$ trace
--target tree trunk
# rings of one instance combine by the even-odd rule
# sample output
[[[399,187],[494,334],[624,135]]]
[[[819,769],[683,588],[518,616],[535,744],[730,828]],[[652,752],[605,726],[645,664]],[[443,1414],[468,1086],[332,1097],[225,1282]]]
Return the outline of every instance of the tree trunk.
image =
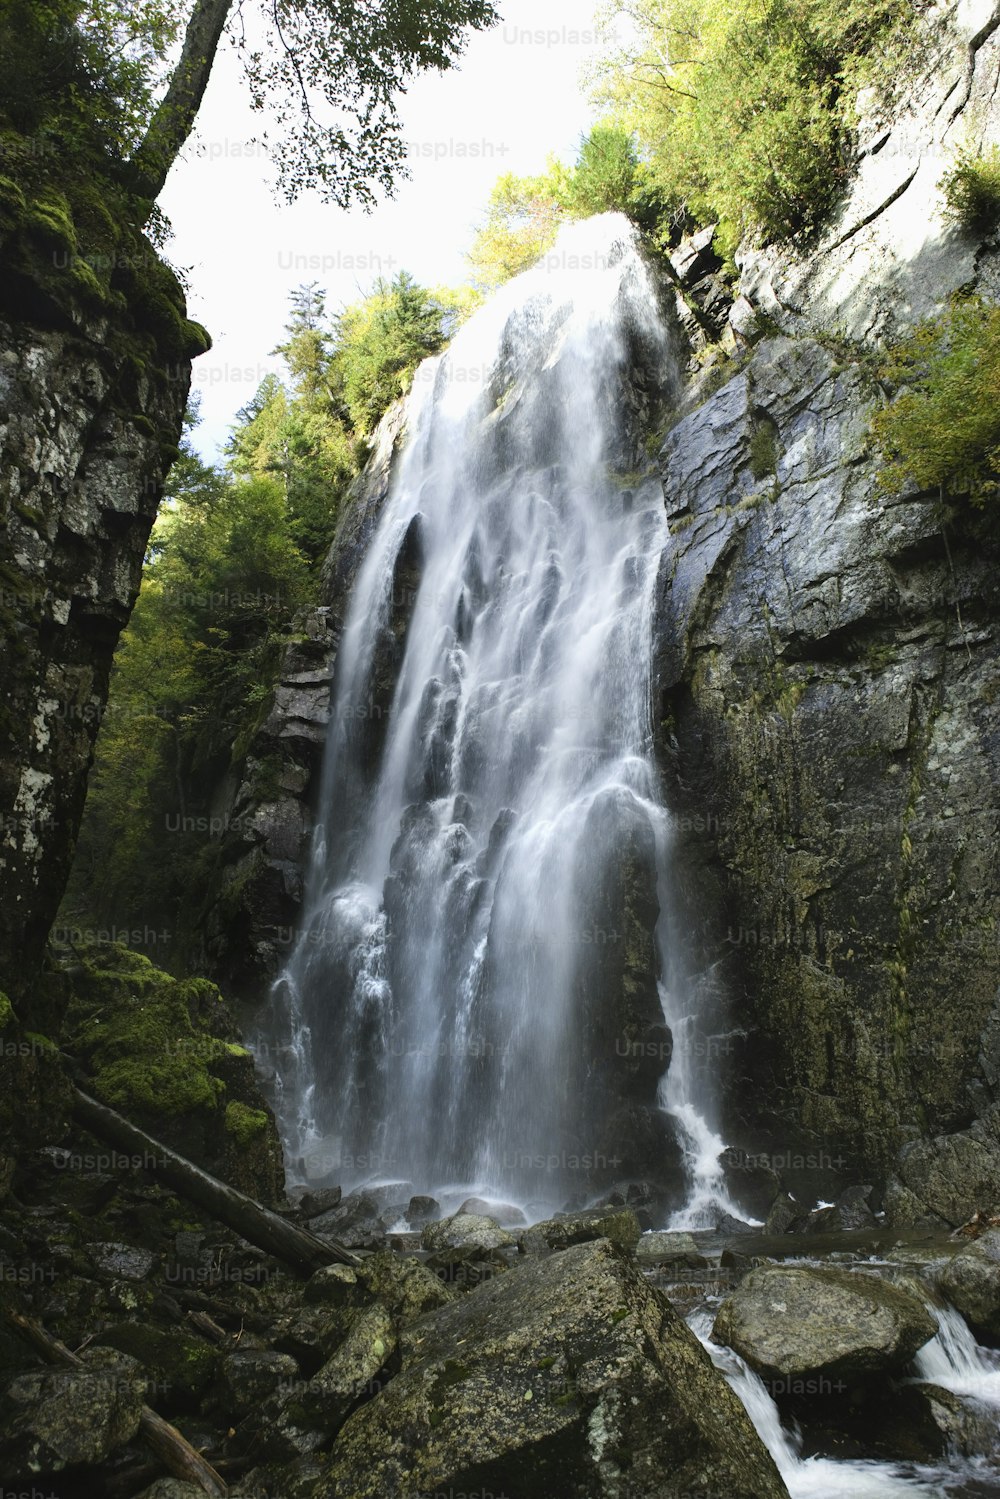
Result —
[[[166,94],[156,110],[145,137],[126,168],[127,181],[133,191],[152,202],[159,196],[172,166],[191,132],[206,89],[222,34],[232,6],[232,0],[197,0],[185,33],[181,57],[171,77]]]
[[[357,1265],[360,1258],[336,1241],[321,1239],[267,1209],[235,1189],[223,1183],[138,1128],[114,1110],[74,1088],[74,1111],[78,1119],[91,1133],[130,1154],[140,1157],[141,1165],[172,1188],[261,1249],[282,1260],[298,1273],[308,1276],[321,1267],[334,1263]]]

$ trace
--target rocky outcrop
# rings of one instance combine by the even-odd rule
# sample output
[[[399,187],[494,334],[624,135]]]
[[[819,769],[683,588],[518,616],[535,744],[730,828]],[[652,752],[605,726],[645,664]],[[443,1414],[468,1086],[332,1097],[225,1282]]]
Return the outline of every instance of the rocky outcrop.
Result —
[[[974,512],[956,513],[944,531],[937,496],[879,494],[867,423],[881,396],[864,360],[815,339],[768,338],[739,372],[672,429],[660,462],[672,538],[663,560],[657,663],[660,734],[694,939],[733,994],[733,1034],[719,1060],[730,1141],[751,1146],[754,1164],[779,1168],[784,1185],[831,1200],[843,1184],[887,1168],[906,1139],[963,1128],[996,1098],[999,955],[994,936],[1000,905],[998,761],[994,697],[998,664],[996,543]]]
[[[0,310],[0,618],[4,634],[4,705],[0,721],[0,981],[22,1005],[25,1021],[46,1028],[45,1003],[35,983],[44,945],[65,886],[82,809],[93,746],[104,710],[112,655],[137,593],[146,543],[162,490],[164,472],[176,454],[190,378],[190,358],[208,347],[205,332],[185,320],[183,291],[143,237],[118,225],[115,251],[98,264],[86,237],[113,221],[97,201],[73,209],[53,192],[34,200],[5,177],[0,198],[0,246],[5,268]]]
[[[856,339],[891,338],[934,311],[955,291],[976,286],[994,296],[1000,283],[1000,259],[996,246],[945,221],[941,179],[961,149],[978,150],[1000,141],[1000,125],[994,105],[1000,50],[1000,12],[994,0],[962,0],[961,4],[931,7],[904,76],[896,80],[896,96],[863,98],[855,170],[844,203],[818,243],[799,256],[775,248],[739,253],[742,297],[729,317],[733,327],[746,326],[746,316],[761,313],[786,332],[838,331]]]
[[[217,792],[212,810],[212,828],[218,830],[217,869],[209,884],[210,898],[198,922],[208,970],[224,987],[250,1001],[261,999],[292,951],[299,934],[306,871],[321,791],[322,768],[331,708],[331,689],[341,634],[354,581],[385,500],[403,424],[404,404],[396,403],[377,429],[369,462],[344,501],[342,517],[323,571],[322,603],[296,617],[275,682],[242,755]],[[358,729],[377,725],[383,715],[373,711]],[[415,597],[413,584],[398,594],[403,605]]]

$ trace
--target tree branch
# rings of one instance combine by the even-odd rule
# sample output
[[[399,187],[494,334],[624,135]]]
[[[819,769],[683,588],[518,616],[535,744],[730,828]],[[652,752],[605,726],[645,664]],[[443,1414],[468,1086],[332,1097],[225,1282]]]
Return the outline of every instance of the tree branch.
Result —
[[[162,190],[170,169],[190,134],[205,93],[221,37],[234,0],[197,0],[186,29],[181,56],[170,80],[166,94],[157,108],[143,140],[126,168],[129,186],[143,198],[154,202]]]

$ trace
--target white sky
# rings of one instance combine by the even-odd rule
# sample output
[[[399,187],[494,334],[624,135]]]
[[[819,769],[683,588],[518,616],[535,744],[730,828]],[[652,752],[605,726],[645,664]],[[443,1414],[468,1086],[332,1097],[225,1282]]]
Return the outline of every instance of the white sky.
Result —
[[[508,170],[524,175],[541,171],[550,152],[572,161],[579,138],[595,117],[580,82],[580,71],[596,50],[591,0],[500,0],[501,22],[486,33],[472,33],[459,68],[420,76],[399,104],[404,138],[411,144],[410,179],[399,182],[395,199],[382,201],[371,213],[337,211],[310,193],[290,207],[272,195],[270,162],[246,144],[262,121],[250,111],[234,50],[224,40],[192,142],[172,172],[160,203],[176,231],[166,253],[190,280],[189,312],[212,333],[214,348],[194,364],[194,389],[201,392],[201,422],[193,438],[206,460],[216,456],[239,409],[250,400],[266,371],[282,367],[269,353],[280,339],[289,308],[288,293],[301,283],[315,281],[327,290],[330,311],[358,298],[379,274],[390,277],[405,268],[424,284],[457,284],[467,279],[464,257],[496,176]]]

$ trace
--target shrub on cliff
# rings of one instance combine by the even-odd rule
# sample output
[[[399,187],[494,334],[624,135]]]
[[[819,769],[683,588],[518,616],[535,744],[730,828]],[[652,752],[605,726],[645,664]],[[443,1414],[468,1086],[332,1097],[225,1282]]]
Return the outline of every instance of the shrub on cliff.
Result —
[[[976,297],[955,301],[944,315],[929,319],[889,353],[880,370],[881,378],[898,391],[893,401],[873,418],[872,433],[886,460],[878,481],[883,490],[894,492],[913,484],[920,490],[965,495],[979,505],[996,492],[1000,481],[1000,306],[985,304]]]
[[[944,193],[947,217],[962,227],[975,232],[989,231],[1000,223],[1000,148],[995,147],[980,156],[970,151],[961,151],[952,167],[942,179],[941,186]]]

